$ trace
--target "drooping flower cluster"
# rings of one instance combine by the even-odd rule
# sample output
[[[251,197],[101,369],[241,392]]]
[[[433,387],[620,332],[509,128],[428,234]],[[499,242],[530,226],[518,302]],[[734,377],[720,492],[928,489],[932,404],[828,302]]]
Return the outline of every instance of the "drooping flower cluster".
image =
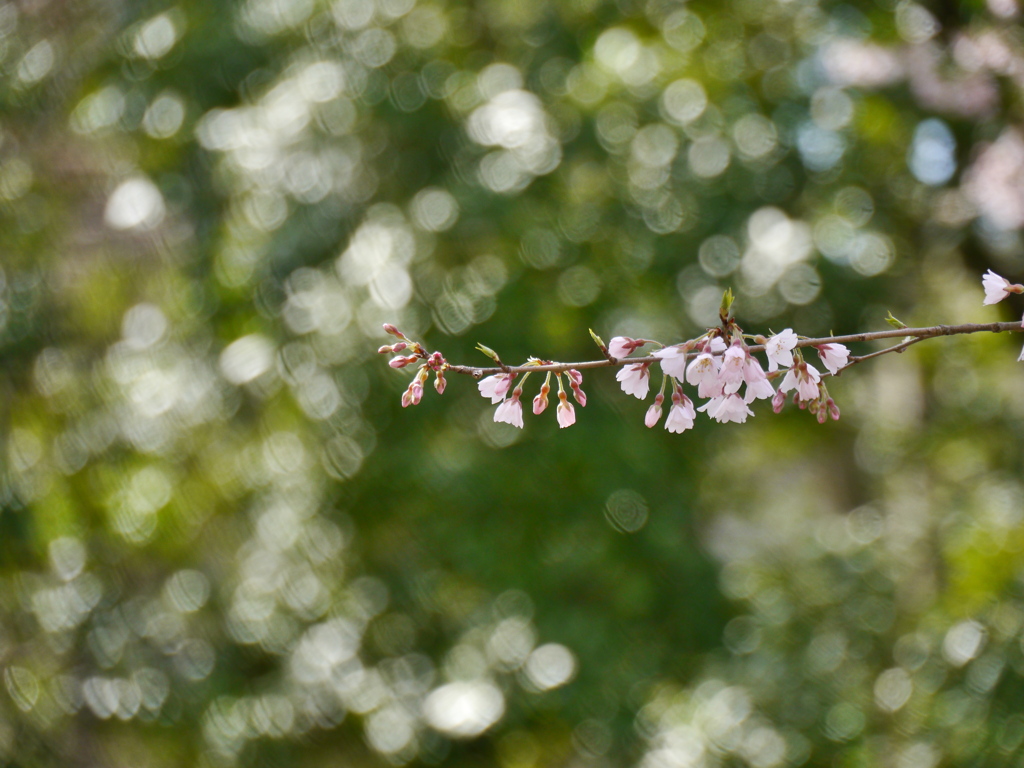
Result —
[[[512,398],[506,398],[512,382],[516,377],[516,373],[501,373],[492,375],[478,381],[478,388],[482,396],[490,398],[492,404],[499,403],[492,420],[507,423],[523,429],[523,410],[520,401],[524,384],[532,373],[527,371],[520,384],[512,391]],[[574,406],[569,400],[563,384],[562,373],[557,373],[559,403],[556,408],[556,419],[561,429],[573,425],[576,419]],[[581,407],[585,407],[588,398],[581,387],[583,375],[578,371],[570,368],[565,374],[574,398]],[[546,379],[539,392],[533,400],[533,414],[538,415],[547,409],[550,390],[551,372],[547,372]],[[531,358],[529,365],[538,366],[552,363]]]

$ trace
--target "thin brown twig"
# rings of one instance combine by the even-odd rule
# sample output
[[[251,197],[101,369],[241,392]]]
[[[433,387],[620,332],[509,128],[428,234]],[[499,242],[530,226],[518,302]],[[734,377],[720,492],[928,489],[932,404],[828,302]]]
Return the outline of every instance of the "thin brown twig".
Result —
[[[850,356],[846,365],[838,371],[836,375],[853,365],[869,359],[893,352],[901,353],[911,346],[931,337],[915,337],[893,346],[867,354],[859,356]]]

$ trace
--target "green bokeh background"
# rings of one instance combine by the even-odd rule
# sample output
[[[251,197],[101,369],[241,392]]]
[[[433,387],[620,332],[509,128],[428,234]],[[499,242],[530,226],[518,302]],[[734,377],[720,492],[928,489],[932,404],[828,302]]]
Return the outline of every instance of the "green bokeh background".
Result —
[[[1017,281],[1024,272],[1024,139],[1019,130],[1024,47],[1017,2],[630,1],[261,0],[177,3],[28,0],[0,4],[0,765],[18,766],[597,766],[690,767],[1018,765],[1024,753],[1023,377],[1011,335],[943,338],[856,367],[828,384],[844,416],[822,426],[807,412],[757,403],[747,424],[718,425],[704,416],[683,436],[642,426],[647,404],[622,394],[610,370],[586,373],[587,404],[571,429],[559,430],[551,409],[519,430],[495,422],[471,379],[450,375],[447,391],[403,411],[399,398],[411,378],[376,353],[388,321],[455,363],[484,364],[477,341],[511,361],[595,358],[588,331],[677,342],[703,333],[728,287],[743,329],[820,335],[882,329],[889,311],[910,325],[1016,319],[1021,297],[983,308],[980,276],[990,268]]]

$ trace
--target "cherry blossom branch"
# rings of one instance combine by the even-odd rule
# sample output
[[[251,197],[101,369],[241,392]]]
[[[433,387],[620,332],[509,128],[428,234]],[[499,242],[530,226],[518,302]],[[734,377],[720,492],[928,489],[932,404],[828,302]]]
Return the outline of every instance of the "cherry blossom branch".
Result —
[[[892,352],[900,352],[915,343],[929,338],[985,332],[995,333],[1024,331],[1021,323],[1015,321],[979,324],[940,325],[925,327],[896,329],[816,338],[798,339],[796,348],[816,347],[825,344],[866,342],[892,338],[914,337],[912,341],[860,356],[851,356],[847,366]],[[515,373],[542,372],[563,373],[573,369],[579,370],[658,362],[660,357],[650,356],[615,358],[567,363],[555,363],[527,364],[518,366],[484,367],[461,365],[450,365],[446,370],[457,374],[468,375],[475,378],[502,373]],[[764,343],[747,347],[751,353],[765,350]],[[699,353],[695,351],[687,353],[688,358],[696,357]]]
[[[657,363],[662,374],[660,388],[643,421],[652,428],[661,420],[668,383],[672,402],[664,428],[677,434],[693,427],[697,410],[717,421],[742,423],[755,413],[748,407],[756,401],[770,398],[773,412],[780,413],[788,400],[815,416],[819,423],[840,419],[840,410],[829,393],[825,378],[839,375],[849,366],[889,353],[899,353],[928,338],[986,332],[1021,332],[1024,327],[1016,322],[949,325],[909,328],[890,314],[888,321],[895,329],[816,338],[801,338],[789,328],[769,337],[744,333],[731,312],[734,295],[727,289],[719,311],[720,325],[684,342],[667,346],[658,341],[617,336],[607,344],[591,330],[590,334],[605,359],[564,363],[532,357],[519,367],[506,364],[495,351],[479,343],[477,349],[496,363],[490,367],[453,365],[438,351],[431,353],[389,323],[383,329],[399,341],[380,348],[378,352],[396,354],[388,363],[395,369],[417,364],[417,373],[402,397],[402,407],[419,404],[431,372],[435,375],[434,385],[440,395],[446,387],[445,372],[475,377],[480,394],[498,406],[492,419],[520,428],[524,426],[522,397],[524,384],[533,373],[545,373],[544,382],[531,407],[536,416],[548,408],[552,374],[557,380],[556,420],[562,428],[575,424],[576,416],[562,377],[567,378],[573,399],[581,408],[587,405],[581,370],[618,367],[616,378],[625,394],[644,400],[651,390],[652,368]],[[984,304],[995,304],[1013,293],[1024,294],[1024,285],[1014,284],[990,271],[983,278]],[[845,344],[877,341],[887,339],[901,339],[897,344],[862,355],[851,355]],[[695,387],[697,397],[708,399],[698,409],[683,390],[683,383]],[[826,372],[820,372],[803,354],[813,349]],[[650,356],[631,356],[649,344],[658,347]],[[767,372],[754,354],[761,351],[769,359]]]

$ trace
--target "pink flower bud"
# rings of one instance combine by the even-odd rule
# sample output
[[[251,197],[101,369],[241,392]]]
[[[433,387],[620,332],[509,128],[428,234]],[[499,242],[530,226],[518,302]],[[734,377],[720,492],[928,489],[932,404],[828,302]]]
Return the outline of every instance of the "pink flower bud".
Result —
[[[389,345],[385,345],[378,348],[378,353],[381,354],[391,353],[395,351],[393,347]]]
[[[572,389],[574,398],[581,407],[585,407],[587,403],[587,397],[586,395],[579,386],[573,386]]]
[[[411,388],[406,390],[403,394],[401,399],[401,403],[403,408],[407,407],[412,404],[412,399]]]
[[[391,335],[395,336],[399,338],[404,338],[403,334],[392,324],[386,322],[383,326],[383,330],[387,333]]]
[[[783,410],[786,398],[786,393],[780,390],[776,392],[772,399],[772,405],[773,411],[777,414]]]
[[[840,410],[831,397],[826,402],[829,414],[833,420],[839,420],[840,416]]]
[[[444,376],[442,371],[438,370],[436,373],[434,384],[435,389],[439,395],[443,393],[446,387],[446,380]]]
[[[394,344],[391,348],[393,352],[399,352],[404,350],[409,345],[405,342],[401,341]]]
[[[533,411],[534,415],[539,415],[548,407],[548,394],[550,390],[550,386],[545,383],[542,387],[540,392],[533,400]]]
[[[819,408],[816,413],[816,417],[819,424],[824,424],[828,417],[827,409],[823,408]]]
[[[586,395],[582,390],[580,386],[583,378],[581,373],[574,369],[570,369],[567,373],[574,398],[582,407],[586,406],[587,399]]]
[[[658,423],[662,415],[662,404],[664,401],[664,395],[660,393],[656,397],[653,405],[651,405],[645,416],[645,426],[652,428]]]
[[[411,401],[413,405],[418,405],[422,398],[423,394],[423,387],[421,382],[418,379],[413,381],[409,388],[409,392],[411,393]]]
[[[391,359],[389,362],[390,367],[398,369],[403,368],[416,360],[414,356],[399,356]]]

